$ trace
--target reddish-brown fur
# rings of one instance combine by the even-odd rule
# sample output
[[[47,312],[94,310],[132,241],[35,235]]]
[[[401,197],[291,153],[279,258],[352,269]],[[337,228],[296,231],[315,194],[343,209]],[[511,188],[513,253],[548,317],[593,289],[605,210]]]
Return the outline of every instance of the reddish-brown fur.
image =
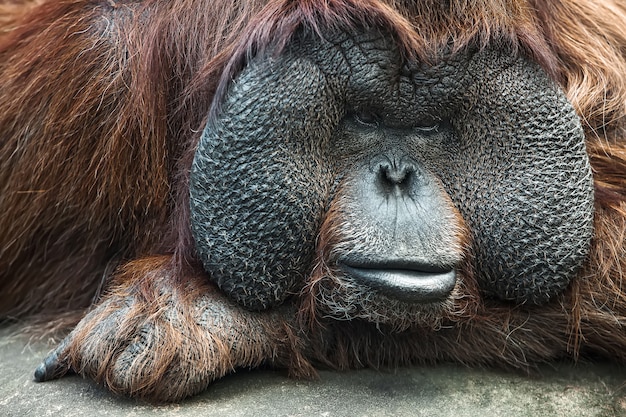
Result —
[[[300,375],[311,375],[310,361],[340,368],[444,360],[525,368],[535,362],[593,352],[626,362],[626,295],[622,283],[626,269],[626,5],[616,0],[484,0],[472,1],[330,0],[322,1],[150,0],[143,2],[104,0],[0,0],[0,313],[6,318],[45,313],[48,317],[72,310],[84,310],[107,289],[106,308],[94,311],[95,319],[85,321],[75,332],[77,342],[69,350],[70,364],[117,391],[149,398],[177,399],[203,388],[204,382],[185,392],[163,392],[173,377],[170,368],[180,356],[180,328],[193,335],[195,346],[208,345],[192,361],[215,363],[212,376],[219,377],[235,366],[256,366],[265,358]],[[298,26],[358,25],[385,25],[408,54],[432,61],[451,38],[457,51],[476,39],[482,44],[501,38],[537,61],[561,85],[583,121],[595,179],[596,198],[595,233],[591,254],[583,271],[563,296],[543,307],[511,306],[482,299],[471,279],[466,285],[466,293],[436,331],[422,327],[393,335],[358,322],[330,322],[316,316],[315,283],[324,267],[324,247],[318,248],[318,265],[300,299],[300,321],[285,322],[289,314],[231,312],[239,323],[258,323],[258,342],[234,353],[227,345],[228,335],[208,334],[185,313],[193,298],[202,293],[228,304],[205,282],[194,263],[187,210],[187,170],[195,144],[214,97],[218,97],[249,55],[269,44],[285,44]],[[135,301],[122,327],[127,332],[147,323],[164,324],[159,314],[172,299],[182,312],[178,330],[165,326],[152,354],[142,358],[156,371],[140,383],[117,380],[109,363],[113,354],[87,343],[97,321],[112,312],[131,291]],[[109,359],[91,364],[81,359],[91,354]],[[173,290],[168,298],[158,292],[161,281]],[[116,287],[107,285],[117,275]]]

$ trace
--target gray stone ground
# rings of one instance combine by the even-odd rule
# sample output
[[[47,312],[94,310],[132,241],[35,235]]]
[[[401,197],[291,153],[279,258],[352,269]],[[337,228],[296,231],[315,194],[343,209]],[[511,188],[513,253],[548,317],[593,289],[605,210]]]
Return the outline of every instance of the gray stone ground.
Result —
[[[528,377],[496,371],[469,369],[449,365],[382,371],[321,372],[319,381],[291,381],[279,372],[265,371],[239,372],[215,383],[203,394],[178,404],[155,406],[114,396],[87,380],[74,376],[47,383],[35,383],[32,379],[33,371],[49,349],[45,344],[31,344],[9,335],[7,329],[0,329],[0,416],[182,416],[456,416],[506,416],[626,416],[626,368],[610,364],[576,365],[560,364],[542,369],[538,376]]]

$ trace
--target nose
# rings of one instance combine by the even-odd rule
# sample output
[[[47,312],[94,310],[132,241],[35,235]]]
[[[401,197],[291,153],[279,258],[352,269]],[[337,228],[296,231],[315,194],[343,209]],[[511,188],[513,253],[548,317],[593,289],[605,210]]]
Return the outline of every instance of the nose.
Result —
[[[400,158],[386,156],[376,161],[376,176],[379,186],[384,190],[388,192],[402,190],[407,191],[413,184],[418,175],[418,171],[417,164],[409,157],[405,156]]]
[[[415,165],[411,163],[406,161],[400,161],[399,164],[384,163],[380,165],[380,170],[382,179],[388,182],[393,185],[399,185],[407,181],[414,174],[416,170]]]

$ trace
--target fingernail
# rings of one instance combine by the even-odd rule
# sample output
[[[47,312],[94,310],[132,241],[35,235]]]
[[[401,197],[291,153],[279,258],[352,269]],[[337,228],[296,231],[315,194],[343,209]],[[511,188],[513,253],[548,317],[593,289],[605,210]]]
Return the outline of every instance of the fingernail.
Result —
[[[46,365],[43,361],[37,368],[34,373],[34,378],[36,382],[42,382],[46,381],[47,371]]]

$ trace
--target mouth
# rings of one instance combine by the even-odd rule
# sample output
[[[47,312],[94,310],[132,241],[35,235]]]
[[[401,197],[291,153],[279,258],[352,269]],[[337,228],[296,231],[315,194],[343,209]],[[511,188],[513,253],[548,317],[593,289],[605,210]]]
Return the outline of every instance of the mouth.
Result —
[[[443,301],[449,297],[456,284],[456,273],[455,269],[420,263],[400,261],[366,262],[340,261],[339,266],[343,272],[356,281],[369,287],[373,290],[391,298],[410,303],[433,303]]]

